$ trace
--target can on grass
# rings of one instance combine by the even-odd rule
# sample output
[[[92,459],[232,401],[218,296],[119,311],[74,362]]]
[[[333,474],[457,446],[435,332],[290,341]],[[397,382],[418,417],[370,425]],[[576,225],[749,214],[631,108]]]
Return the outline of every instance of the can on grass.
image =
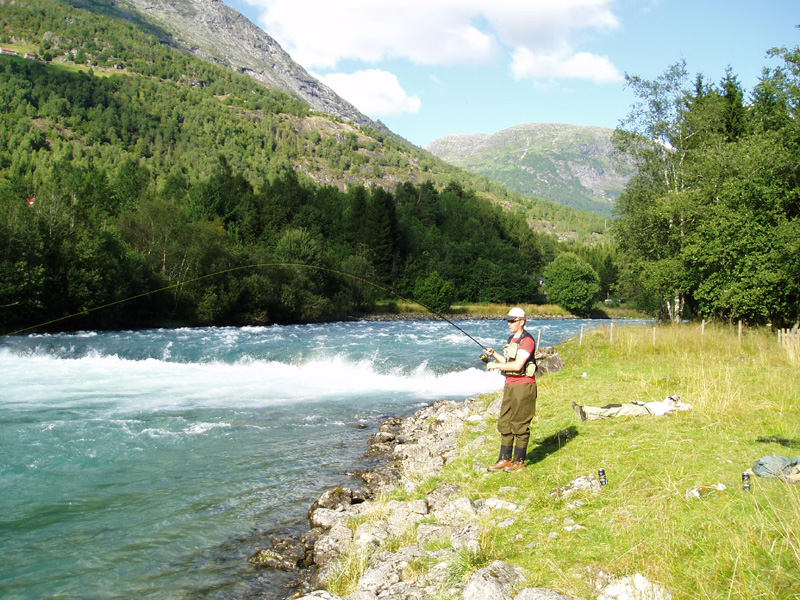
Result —
[[[607,480],[604,467],[598,470],[598,475],[601,486],[604,486],[608,484]]]

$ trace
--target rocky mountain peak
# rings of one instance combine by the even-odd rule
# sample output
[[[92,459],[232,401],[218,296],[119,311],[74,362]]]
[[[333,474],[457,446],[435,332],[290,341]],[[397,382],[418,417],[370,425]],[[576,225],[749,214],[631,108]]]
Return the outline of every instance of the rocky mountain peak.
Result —
[[[114,0],[115,6],[155,25],[169,34],[169,44],[190,52],[201,58],[247,74],[267,87],[287,93],[304,101],[314,110],[360,124],[384,128],[360,112],[351,104],[313,77],[290,57],[273,38],[235,9],[219,0]]]

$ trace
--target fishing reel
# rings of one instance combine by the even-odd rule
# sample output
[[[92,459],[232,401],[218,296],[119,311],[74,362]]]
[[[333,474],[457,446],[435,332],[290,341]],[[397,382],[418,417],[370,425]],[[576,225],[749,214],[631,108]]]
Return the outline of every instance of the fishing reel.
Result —
[[[480,358],[483,362],[488,364],[489,360],[489,358],[485,353],[481,355]]]

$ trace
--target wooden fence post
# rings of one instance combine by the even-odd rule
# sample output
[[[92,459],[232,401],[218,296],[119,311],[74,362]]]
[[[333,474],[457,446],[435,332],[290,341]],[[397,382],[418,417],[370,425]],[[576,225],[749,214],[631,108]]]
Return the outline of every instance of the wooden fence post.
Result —
[[[582,323],[580,331],[579,346],[583,346],[582,345],[584,330],[584,326]]]

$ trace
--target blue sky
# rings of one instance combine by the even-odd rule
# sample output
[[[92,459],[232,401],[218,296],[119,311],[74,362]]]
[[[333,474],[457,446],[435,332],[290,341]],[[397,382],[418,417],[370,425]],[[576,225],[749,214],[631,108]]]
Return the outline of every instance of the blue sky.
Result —
[[[403,0],[224,0],[272,36],[297,62],[368,116],[383,121],[391,130],[420,146],[450,134],[493,133],[522,123],[547,122],[614,127],[626,116],[635,97],[624,85],[625,73],[651,80],[683,58],[691,75],[702,73],[708,82],[719,83],[729,65],[747,92],[755,86],[764,67],[777,67],[781,61],[766,58],[767,49],[777,46],[800,46],[800,0]]]

